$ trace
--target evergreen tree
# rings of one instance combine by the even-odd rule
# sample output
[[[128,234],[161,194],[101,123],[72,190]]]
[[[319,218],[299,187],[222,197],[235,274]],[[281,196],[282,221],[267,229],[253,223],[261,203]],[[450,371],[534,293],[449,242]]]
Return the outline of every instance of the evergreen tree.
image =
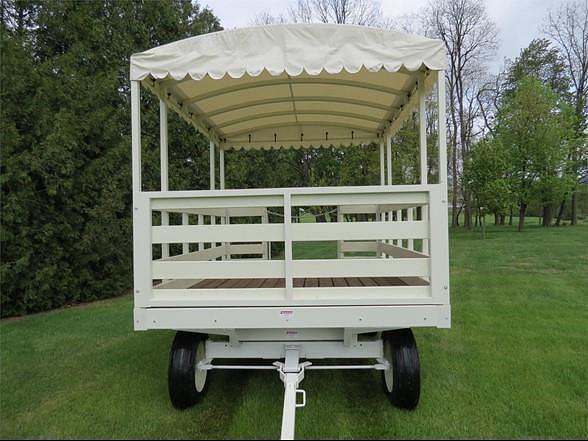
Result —
[[[131,213],[129,59],[132,53],[201,33],[221,29],[218,19],[210,12],[187,0],[128,2],[103,0],[75,1],[52,0],[30,1],[10,0],[3,2],[1,31],[2,163],[1,302],[3,316],[27,313],[118,294],[131,285]],[[205,161],[205,142],[177,118],[171,117],[170,169],[183,171],[174,174],[173,186],[198,189],[204,180],[196,173],[190,173],[185,166],[188,157],[196,169]],[[159,188],[157,141],[146,135],[144,145],[145,188]],[[153,97],[143,93],[145,133],[157,133],[158,106]]]

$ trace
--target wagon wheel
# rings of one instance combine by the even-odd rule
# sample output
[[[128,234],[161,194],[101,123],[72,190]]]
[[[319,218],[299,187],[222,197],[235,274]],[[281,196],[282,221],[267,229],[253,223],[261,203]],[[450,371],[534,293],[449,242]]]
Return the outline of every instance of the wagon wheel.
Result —
[[[185,409],[195,404],[201,400],[207,389],[207,370],[198,369],[197,364],[206,358],[206,335],[179,331],[176,335],[172,344],[168,373],[168,387],[170,399],[174,407],[180,409]]]
[[[390,363],[390,368],[383,372],[383,379],[386,393],[392,404],[400,408],[409,409],[414,409],[418,404],[420,393],[420,366],[418,352],[415,340],[411,329],[399,329],[401,330],[388,331],[382,334],[384,353],[384,358]]]

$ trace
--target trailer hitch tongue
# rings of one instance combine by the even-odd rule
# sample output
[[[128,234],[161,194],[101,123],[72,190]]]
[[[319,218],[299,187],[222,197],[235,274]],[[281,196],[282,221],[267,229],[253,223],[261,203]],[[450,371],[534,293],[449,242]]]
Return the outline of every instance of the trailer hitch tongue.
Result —
[[[304,369],[312,364],[309,362],[300,363],[300,347],[296,346],[285,346],[285,358],[284,363],[278,362],[274,363],[278,370],[285,387],[281,435],[281,439],[286,440],[293,440],[295,432],[295,420],[296,408],[305,407],[306,403],[306,392],[298,387],[300,383],[304,378]],[[301,394],[302,400],[299,404],[297,398]]]

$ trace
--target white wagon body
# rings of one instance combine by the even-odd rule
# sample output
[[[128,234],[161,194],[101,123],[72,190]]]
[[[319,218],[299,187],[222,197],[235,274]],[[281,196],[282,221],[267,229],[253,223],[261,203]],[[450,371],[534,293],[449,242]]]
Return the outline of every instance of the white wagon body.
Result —
[[[200,390],[209,369],[251,367],[246,365],[218,366],[214,359],[286,359],[268,367],[278,369],[286,385],[283,437],[293,437],[296,389],[306,370],[319,367],[298,359],[378,359],[371,367],[392,375],[381,334],[366,340],[362,334],[418,327],[450,328],[445,122],[444,49],[441,41],[364,27],[341,25],[278,25],[219,32],[187,39],[132,56],[131,65],[133,172],[135,330],[164,329],[228,337],[217,341],[201,340],[195,371]],[[380,149],[381,182],[373,186],[257,189],[225,189],[224,155],[235,149],[312,148],[379,143]],[[210,140],[210,178],[210,190],[168,191],[167,142],[167,109],[174,110]],[[161,192],[141,191],[140,85],[158,96],[160,103]],[[392,185],[392,136],[415,111],[420,118],[420,185]],[[438,156],[435,183],[428,183],[425,107],[433,90],[437,98]],[[337,257],[332,259],[298,259],[293,256],[293,242],[337,241]],[[297,223],[305,208],[320,206],[336,210],[336,222]],[[170,255],[170,244],[181,244],[181,254]],[[272,255],[272,243],[282,243],[280,255]],[[153,247],[161,247],[161,258],[153,259]],[[219,159],[218,185],[215,161]]]

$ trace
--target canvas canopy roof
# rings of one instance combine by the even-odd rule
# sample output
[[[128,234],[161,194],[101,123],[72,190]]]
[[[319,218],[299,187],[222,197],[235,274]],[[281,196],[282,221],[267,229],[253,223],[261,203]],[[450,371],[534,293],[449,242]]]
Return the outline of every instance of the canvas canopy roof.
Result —
[[[352,25],[313,24],[263,26],[223,31],[188,38],[131,56],[131,80],[139,80],[182,116],[224,149],[328,146],[374,142],[397,129],[417,102],[415,92],[421,87],[429,91],[437,77],[428,72],[446,68],[446,53],[442,41],[403,33]]]

